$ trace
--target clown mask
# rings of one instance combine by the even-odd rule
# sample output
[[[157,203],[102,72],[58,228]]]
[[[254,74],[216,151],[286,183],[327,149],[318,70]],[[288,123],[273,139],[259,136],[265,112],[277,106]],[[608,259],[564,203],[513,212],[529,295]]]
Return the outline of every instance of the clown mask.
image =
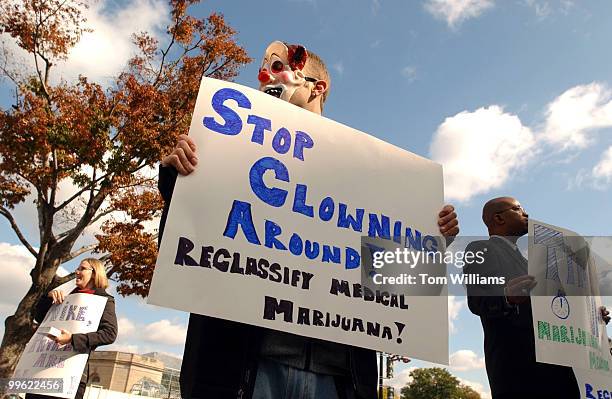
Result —
[[[308,86],[310,82],[315,82],[318,80],[304,75],[303,69],[306,63],[308,56],[306,49],[300,45],[287,45],[279,41],[275,41],[268,46],[258,74],[258,79],[260,83],[259,90],[276,97],[294,104],[300,106],[303,98],[307,98],[310,94]]]

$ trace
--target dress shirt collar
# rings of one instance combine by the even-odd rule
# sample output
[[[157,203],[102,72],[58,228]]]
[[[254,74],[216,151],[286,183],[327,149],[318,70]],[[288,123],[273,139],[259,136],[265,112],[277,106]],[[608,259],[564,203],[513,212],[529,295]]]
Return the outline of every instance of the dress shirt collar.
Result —
[[[503,236],[497,235],[492,235],[491,238],[495,237],[500,239],[508,244],[513,250],[521,252],[520,251],[517,245]]]

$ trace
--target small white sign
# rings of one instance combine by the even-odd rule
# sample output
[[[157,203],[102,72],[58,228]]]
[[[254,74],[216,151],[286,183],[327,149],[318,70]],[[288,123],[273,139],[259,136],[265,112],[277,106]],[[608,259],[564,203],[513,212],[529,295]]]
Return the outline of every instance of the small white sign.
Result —
[[[63,393],[45,393],[45,395],[66,398],[74,398],[89,355],[74,351],[71,344],[59,345],[44,334],[34,334],[23,351],[12,378],[22,379],[63,378]],[[96,332],[106,304],[107,298],[102,296],[78,293],[67,296],[61,304],[52,305],[38,329],[43,332],[65,330],[73,333],[71,334]]]
[[[612,358],[610,354],[606,326],[600,311],[602,303],[599,293],[596,259],[592,254],[589,243],[585,238],[569,230],[530,219],[529,224],[529,274],[535,277],[537,285],[531,292],[531,300],[535,337],[536,361],[555,364],[593,371],[612,377]]]

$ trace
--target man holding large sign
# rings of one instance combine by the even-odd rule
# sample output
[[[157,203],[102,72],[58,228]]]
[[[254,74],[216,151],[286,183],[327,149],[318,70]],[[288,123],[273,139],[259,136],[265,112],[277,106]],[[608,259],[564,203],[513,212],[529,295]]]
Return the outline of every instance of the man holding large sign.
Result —
[[[592,249],[588,239],[566,229],[534,220],[529,220],[529,274],[534,276],[538,283],[532,292],[533,326],[535,337],[535,353],[537,361],[573,367],[582,390],[588,384],[583,381],[612,380],[612,358],[605,324],[609,321],[608,311],[602,306],[597,269],[597,255]],[[603,315],[599,309],[603,309]]]
[[[191,312],[181,376],[181,388],[183,397],[281,397],[286,392],[306,390],[313,397],[373,398],[376,394],[376,364],[374,348],[395,353],[404,353],[439,362],[448,361],[446,297],[412,298],[370,290],[360,284],[360,239],[362,235],[390,239],[409,235],[421,250],[436,251],[434,234],[457,235],[458,223],[452,206],[446,206],[435,219],[443,200],[441,166],[320,116],[329,86],[329,75],[322,61],[303,47],[274,42],[268,47],[258,76],[261,91],[289,102],[281,102],[245,87],[207,79],[203,80],[188,137],[181,136],[174,152],[162,161],[159,188],[166,203],[160,231],[165,230],[148,302]],[[413,327],[422,322],[428,334],[414,334]],[[177,171],[187,177],[174,187]]]
[[[488,240],[475,241],[469,244],[465,251],[485,253],[484,262],[467,262],[463,273],[491,277],[503,277],[506,284],[484,286],[468,285],[468,306],[473,313],[480,317],[484,334],[484,347],[486,368],[493,399],[538,398],[579,398],[581,394],[572,369],[540,358],[536,358],[537,348],[540,344],[534,333],[533,325],[539,318],[538,313],[541,309],[539,305],[541,298],[530,295],[531,290],[540,286],[535,277],[528,273],[532,263],[531,256],[528,264],[517,245],[517,239],[528,232],[529,216],[520,203],[513,197],[499,197],[489,201],[484,205],[482,217],[490,236]],[[598,320],[609,321],[607,310],[603,307],[597,315]]]

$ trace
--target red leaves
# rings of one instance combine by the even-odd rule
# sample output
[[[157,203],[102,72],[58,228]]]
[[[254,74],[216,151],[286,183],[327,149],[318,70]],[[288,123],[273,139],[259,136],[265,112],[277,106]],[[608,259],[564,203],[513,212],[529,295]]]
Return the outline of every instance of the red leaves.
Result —
[[[30,189],[24,181],[15,176],[7,177],[0,174],[0,205],[10,209],[20,202],[24,201],[25,197],[30,193]]]
[[[97,252],[110,253],[109,261],[114,278],[120,281],[117,289],[120,294],[125,295],[135,294],[145,297],[148,293],[149,285],[151,281],[156,260],[157,252],[156,236],[145,231],[141,224],[129,222],[115,222],[107,224],[104,228],[105,235],[98,235],[99,244]]]
[[[131,189],[126,190],[120,197],[114,199],[111,206],[116,210],[125,212],[131,219],[141,222],[151,220],[155,214],[161,212],[161,207],[163,202],[154,184],[153,187],[149,186],[148,189],[143,190]]]
[[[137,294],[146,297],[155,264],[157,254],[156,233],[145,229],[145,223],[161,213],[162,201],[153,181],[147,180],[139,180],[132,175],[129,180],[135,186],[125,189],[120,189],[116,191],[110,206],[123,214],[122,218],[114,218],[104,223],[102,230],[103,234],[97,235],[99,243],[97,251],[110,253],[109,259],[115,278],[120,280],[118,291],[121,295]]]
[[[171,0],[172,23],[168,30],[170,37],[160,41],[144,31],[132,36],[139,53],[128,62],[123,73],[101,85],[81,76],[77,83],[61,82],[46,78],[54,72],[53,59],[64,58],[86,30],[82,13],[86,5],[80,0],[12,0],[0,2],[0,30],[10,34],[30,55],[28,61],[38,60],[41,73],[15,83],[17,94],[16,103],[8,109],[0,109],[0,204],[9,208],[24,200],[31,191],[39,194],[36,204],[39,209],[40,246],[55,254],[70,251],[74,241],[67,243],[60,237],[78,237],[86,228],[110,211],[123,216],[106,222],[100,235],[97,251],[109,255],[115,277],[123,281],[119,287],[120,293],[146,295],[156,257],[156,234],[149,222],[160,213],[161,202],[153,180],[141,177],[135,172],[154,165],[170,150],[179,134],[187,134],[202,75],[232,80],[240,67],[251,61],[246,52],[235,40],[235,30],[227,25],[222,15],[212,13],[206,20],[188,16],[188,7],[197,0]],[[82,190],[81,196],[68,193],[69,203],[62,203],[53,195],[67,178],[66,186]],[[10,58],[7,70],[32,70],[34,65],[24,68]],[[69,211],[74,217],[60,225],[58,215]],[[53,259],[46,259],[43,265],[53,265]],[[64,227],[70,234],[60,235]],[[160,49],[160,42],[170,44]]]
[[[45,0],[24,0],[20,2],[6,1],[0,8],[0,30],[8,33],[17,40],[19,46],[31,53],[35,52],[49,59],[54,58],[65,59],[69,51],[78,41],[82,33],[87,30],[83,25],[85,19],[82,14],[86,6],[83,1]]]

